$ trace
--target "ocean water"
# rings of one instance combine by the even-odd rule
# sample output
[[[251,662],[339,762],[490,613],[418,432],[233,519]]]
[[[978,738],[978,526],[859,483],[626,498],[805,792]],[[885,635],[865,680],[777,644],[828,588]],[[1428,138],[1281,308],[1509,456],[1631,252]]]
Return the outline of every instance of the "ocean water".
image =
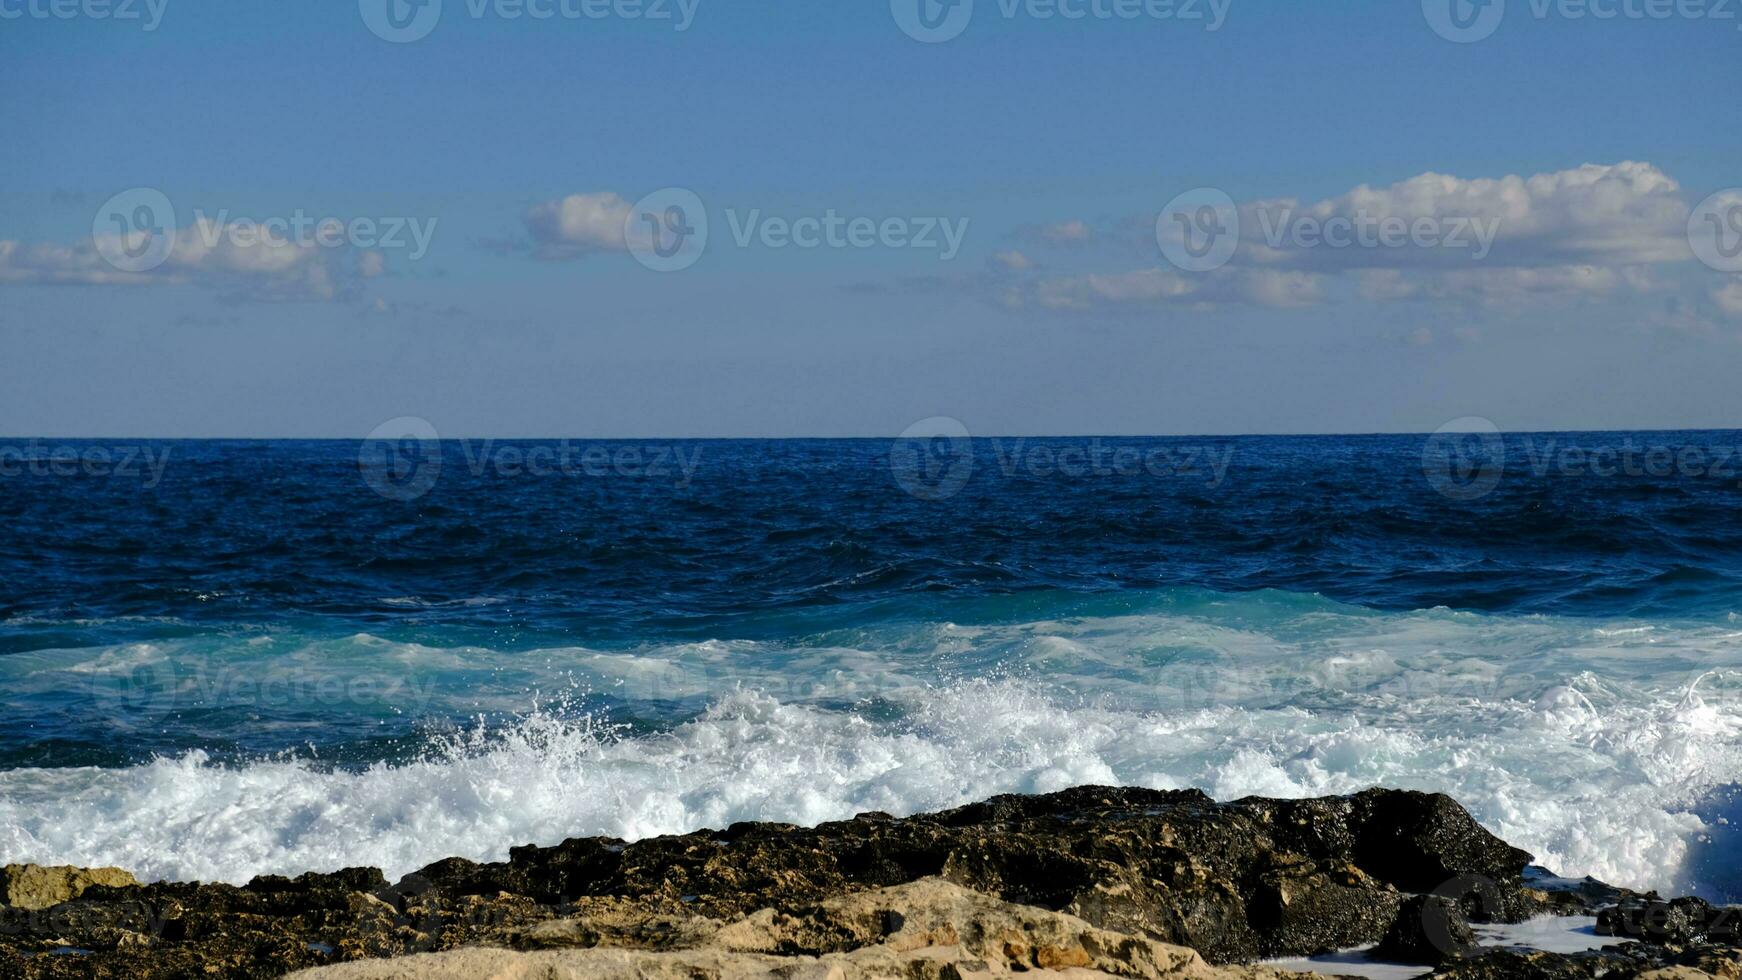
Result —
[[[812,823],[870,810],[906,813],[1087,783],[1201,788],[1220,799],[1353,792],[1376,784],[1446,792],[1553,872],[1723,899],[1742,896],[1734,787],[1742,773],[1742,451],[1742,432],[1709,432],[1279,438],[962,440],[946,425],[921,440],[690,442],[0,442],[0,861],[119,865],[147,878],[225,880],[371,864],[396,876],[447,855],[501,860],[510,846],[598,833],[633,838],[757,819]]]

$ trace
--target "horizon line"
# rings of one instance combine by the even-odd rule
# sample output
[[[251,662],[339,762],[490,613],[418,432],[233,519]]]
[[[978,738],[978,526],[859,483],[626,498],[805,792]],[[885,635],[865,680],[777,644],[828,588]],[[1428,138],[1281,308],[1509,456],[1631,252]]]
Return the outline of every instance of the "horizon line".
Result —
[[[1076,433],[1072,434],[1012,433],[968,434],[970,440],[1009,439],[1079,440],[1084,439],[1208,439],[1425,437],[1440,434],[1484,434],[1486,430],[1476,429],[1341,432],[1147,433]],[[537,442],[587,441],[593,442],[894,442],[910,436],[894,435],[818,436],[671,436],[667,435],[625,436],[582,435],[550,436],[492,435],[438,436],[437,443],[480,441]],[[37,435],[0,435],[0,443],[26,441],[101,442],[308,442],[359,443],[371,441],[371,436],[189,436]],[[1742,432],[1742,427],[1724,428],[1700,427],[1668,428],[1498,429],[1488,434],[1513,435],[1660,434],[1703,432]]]

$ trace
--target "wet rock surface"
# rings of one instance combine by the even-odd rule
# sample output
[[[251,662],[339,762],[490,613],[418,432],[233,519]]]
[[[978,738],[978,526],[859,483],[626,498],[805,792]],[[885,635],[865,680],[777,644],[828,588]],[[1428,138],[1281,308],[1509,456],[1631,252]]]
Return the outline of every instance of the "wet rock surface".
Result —
[[[1458,903],[1448,898],[1435,895],[1413,896],[1403,903],[1392,925],[1375,950],[1376,957],[1400,963],[1435,965],[1468,957],[1478,949],[1476,937]]]
[[[1627,896],[1615,906],[1599,911],[1596,929],[1597,934],[1657,944],[1685,945],[1707,943],[1742,945],[1742,908],[1716,907],[1695,897],[1664,901],[1651,897]]]
[[[1563,954],[1516,950],[1493,950],[1437,971],[1432,976],[1468,980],[1676,980],[1706,980],[1717,977],[1726,980],[1742,976],[1742,949],[1729,947],[1663,948],[1636,943],[1583,953]]]
[[[1445,796],[1382,790],[1319,800],[1214,802],[1199,792],[1083,788],[1045,796],[1008,797],[904,820],[877,813],[813,828],[755,823],[633,843],[597,838],[513,849],[507,862],[440,861],[391,884],[375,869],[256,879],[245,886],[164,883],[142,886],[91,885],[75,898],[47,909],[0,908],[0,977],[278,977],[300,969],[479,947],[557,958],[577,968],[661,975],[757,975],[773,958],[851,977],[899,967],[899,975],[946,976],[1061,969],[1146,976],[1353,947],[1391,937],[1428,958],[1435,933],[1400,918],[1436,910],[1449,937],[1470,921],[1514,921],[1548,911],[1590,911],[1582,892],[1533,889],[1522,876],[1530,856],[1496,839]],[[871,917],[851,902],[923,882],[930,891]],[[988,945],[975,931],[1045,932],[1051,945]],[[1447,963],[1442,970],[1493,969],[1496,961],[1481,957]],[[953,923],[903,934],[912,915]],[[926,943],[891,952],[891,936],[919,935]],[[521,962],[512,969],[549,976],[556,966]],[[1172,962],[1179,947],[1196,950],[1202,961]],[[1441,894],[1433,904],[1411,901],[1422,891]]]

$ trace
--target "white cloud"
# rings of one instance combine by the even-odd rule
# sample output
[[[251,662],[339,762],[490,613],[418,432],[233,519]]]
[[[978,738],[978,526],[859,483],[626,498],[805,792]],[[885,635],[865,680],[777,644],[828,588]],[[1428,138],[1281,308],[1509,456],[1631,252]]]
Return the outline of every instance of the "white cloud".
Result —
[[[1690,206],[1682,199],[1678,183],[1650,163],[1629,161],[1533,175],[1470,180],[1431,172],[1379,189],[1365,184],[1337,197],[1306,204],[1288,198],[1241,205],[1241,246],[1236,260],[1318,269],[1575,266],[1586,265],[1621,266],[1683,261],[1691,257],[1685,233]],[[1343,227],[1402,230],[1404,244],[1338,247],[1312,241],[1311,229],[1329,227],[1333,221]]]
[[[1014,271],[1021,271],[1030,269],[1035,266],[1035,262],[1020,251],[1012,250],[996,252],[993,257],[993,261],[1002,268]]]
[[[15,240],[0,240],[0,283],[45,284],[130,284],[152,281],[147,275],[123,272],[106,263],[90,242],[72,246],[45,245],[27,245]]]
[[[1073,309],[1141,304],[1205,309],[1230,302],[1282,307],[1306,306],[1345,293],[1373,303],[1430,299],[1516,306],[1664,289],[1651,267],[1692,260],[1686,228],[1691,209],[1676,181],[1651,163],[1628,161],[1538,174],[1469,179],[1431,172],[1383,187],[1362,185],[1337,196],[1306,203],[1288,197],[1235,204],[1240,237],[1228,264],[1210,273],[1188,273],[1167,265],[1133,272],[1084,274],[1035,282],[1024,294],[1044,308]],[[1713,298],[1726,309],[1742,306],[1742,286]],[[1188,234],[1189,225],[1161,222],[1161,234]],[[1087,224],[1077,220],[1049,227],[1079,229],[1086,238]],[[1063,240],[1042,230],[1038,237],[1055,243]],[[1349,284],[1341,293],[1330,288],[1341,281]]]
[[[548,259],[570,259],[597,252],[624,251],[627,247],[624,231],[634,205],[614,192],[602,192],[577,194],[536,204],[525,212],[523,221],[532,241],[534,255]]]
[[[216,290],[241,300],[334,300],[354,297],[359,279],[380,274],[379,253],[364,252],[354,268],[339,262],[338,253],[345,251],[262,232],[259,226],[239,223],[221,224],[203,218],[176,231],[171,248],[161,265],[137,273],[116,268],[104,257],[120,255],[123,238],[117,234],[103,234],[70,246],[0,241],[0,283],[50,285],[148,285],[193,284]]]
[[[297,242],[285,237],[262,233],[237,224],[221,225],[208,219],[201,219],[177,232],[174,246],[165,265],[171,270],[191,273],[198,271],[224,272],[260,276],[283,276],[309,266],[321,264],[322,250],[311,242]]]

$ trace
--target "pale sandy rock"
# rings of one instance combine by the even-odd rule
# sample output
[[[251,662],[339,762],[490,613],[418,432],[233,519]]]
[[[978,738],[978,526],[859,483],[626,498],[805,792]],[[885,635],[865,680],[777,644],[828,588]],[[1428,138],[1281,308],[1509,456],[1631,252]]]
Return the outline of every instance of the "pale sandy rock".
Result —
[[[0,898],[6,905],[29,910],[45,909],[76,898],[93,885],[120,887],[140,884],[129,872],[115,868],[100,868],[90,869],[67,866],[43,866],[31,864],[13,864],[0,869]]]
[[[608,977],[667,978],[781,978],[785,980],[854,980],[858,978],[957,978],[1021,976],[1032,978],[1117,976],[1142,980],[1254,980],[1300,976],[1261,967],[1211,967],[1193,950],[1099,929],[1074,916],[1001,901],[934,877],[899,886],[845,895],[823,903],[815,912],[794,917],[766,909],[715,929],[692,923],[690,935],[704,941],[694,948],[658,952],[614,947],[523,952],[471,949],[379,961],[361,961],[293,974],[300,980],[574,980]],[[582,922],[545,932],[579,935],[617,932]],[[790,950],[819,952],[782,956]]]

